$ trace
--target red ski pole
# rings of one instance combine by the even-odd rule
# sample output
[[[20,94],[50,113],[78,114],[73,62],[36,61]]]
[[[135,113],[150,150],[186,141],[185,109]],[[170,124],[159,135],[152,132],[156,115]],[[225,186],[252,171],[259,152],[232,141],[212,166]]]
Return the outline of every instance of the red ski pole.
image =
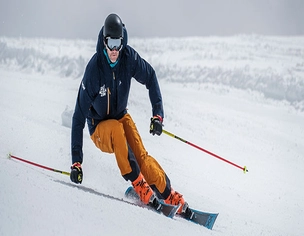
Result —
[[[70,176],[70,173],[68,172],[63,171],[54,169],[49,167],[38,164],[24,159],[17,157],[13,155],[9,154],[8,157],[11,158],[27,163],[38,167],[52,171],[66,175]]]
[[[200,150],[221,160],[238,168],[242,170],[243,170],[244,173],[248,172],[248,170],[246,166],[242,167],[234,163],[219,156],[205,149],[194,144],[179,137],[165,130],[161,131],[166,134],[183,142]]]

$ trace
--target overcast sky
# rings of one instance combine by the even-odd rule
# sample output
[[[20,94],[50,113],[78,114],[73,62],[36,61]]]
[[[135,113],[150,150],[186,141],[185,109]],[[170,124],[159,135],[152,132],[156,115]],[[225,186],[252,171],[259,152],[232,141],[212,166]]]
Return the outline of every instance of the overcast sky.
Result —
[[[204,36],[215,35],[222,36],[249,33],[268,35],[304,35],[304,0],[151,0],[147,1],[143,0],[0,0],[0,36],[27,37],[46,37],[76,39],[96,39],[99,31],[102,26],[107,15],[111,13],[117,13],[122,19],[128,30],[129,37],[169,37],[192,36]]]

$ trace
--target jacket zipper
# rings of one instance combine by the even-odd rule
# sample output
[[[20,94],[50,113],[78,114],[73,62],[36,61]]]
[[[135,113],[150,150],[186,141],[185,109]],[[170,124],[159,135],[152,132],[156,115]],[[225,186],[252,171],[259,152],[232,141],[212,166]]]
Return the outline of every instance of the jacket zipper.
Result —
[[[115,82],[116,77],[115,79],[115,74],[113,70],[113,79]]]
[[[107,97],[108,101],[107,110],[107,115],[109,115],[110,111],[110,95],[111,93],[109,87],[107,89]]]
[[[110,96],[111,94],[109,86],[107,89],[107,96],[108,102],[107,111],[107,115],[109,115],[110,111]],[[115,82],[115,78],[116,80],[114,70],[113,72],[113,85]],[[114,90],[114,85],[113,88]]]

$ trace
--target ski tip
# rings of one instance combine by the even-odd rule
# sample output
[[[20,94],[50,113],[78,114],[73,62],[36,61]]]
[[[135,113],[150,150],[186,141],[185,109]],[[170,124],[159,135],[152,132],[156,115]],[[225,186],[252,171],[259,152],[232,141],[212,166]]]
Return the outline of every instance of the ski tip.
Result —
[[[132,192],[133,188],[132,186],[129,186],[125,192],[125,195],[128,195],[130,192],[131,190]]]
[[[245,175],[247,171],[248,172],[249,172],[246,166],[244,166],[243,171]]]
[[[11,159],[12,153],[8,153],[7,156],[8,159]]]
[[[218,216],[218,214],[214,214],[211,218],[210,220],[209,229],[212,230],[215,222]]]

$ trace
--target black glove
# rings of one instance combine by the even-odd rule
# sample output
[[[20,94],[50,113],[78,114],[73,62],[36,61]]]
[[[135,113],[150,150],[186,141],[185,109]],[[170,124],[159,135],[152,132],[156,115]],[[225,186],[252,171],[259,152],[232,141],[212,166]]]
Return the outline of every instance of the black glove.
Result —
[[[79,162],[75,162],[71,167],[71,171],[70,176],[71,181],[78,184],[79,182],[81,185],[83,177],[82,167],[81,169],[81,164]]]
[[[162,117],[158,115],[156,116],[155,116],[151,118],[150,129],[150,133],[153,135],[158,134],[156,135],[161,135],[162,131]]]

